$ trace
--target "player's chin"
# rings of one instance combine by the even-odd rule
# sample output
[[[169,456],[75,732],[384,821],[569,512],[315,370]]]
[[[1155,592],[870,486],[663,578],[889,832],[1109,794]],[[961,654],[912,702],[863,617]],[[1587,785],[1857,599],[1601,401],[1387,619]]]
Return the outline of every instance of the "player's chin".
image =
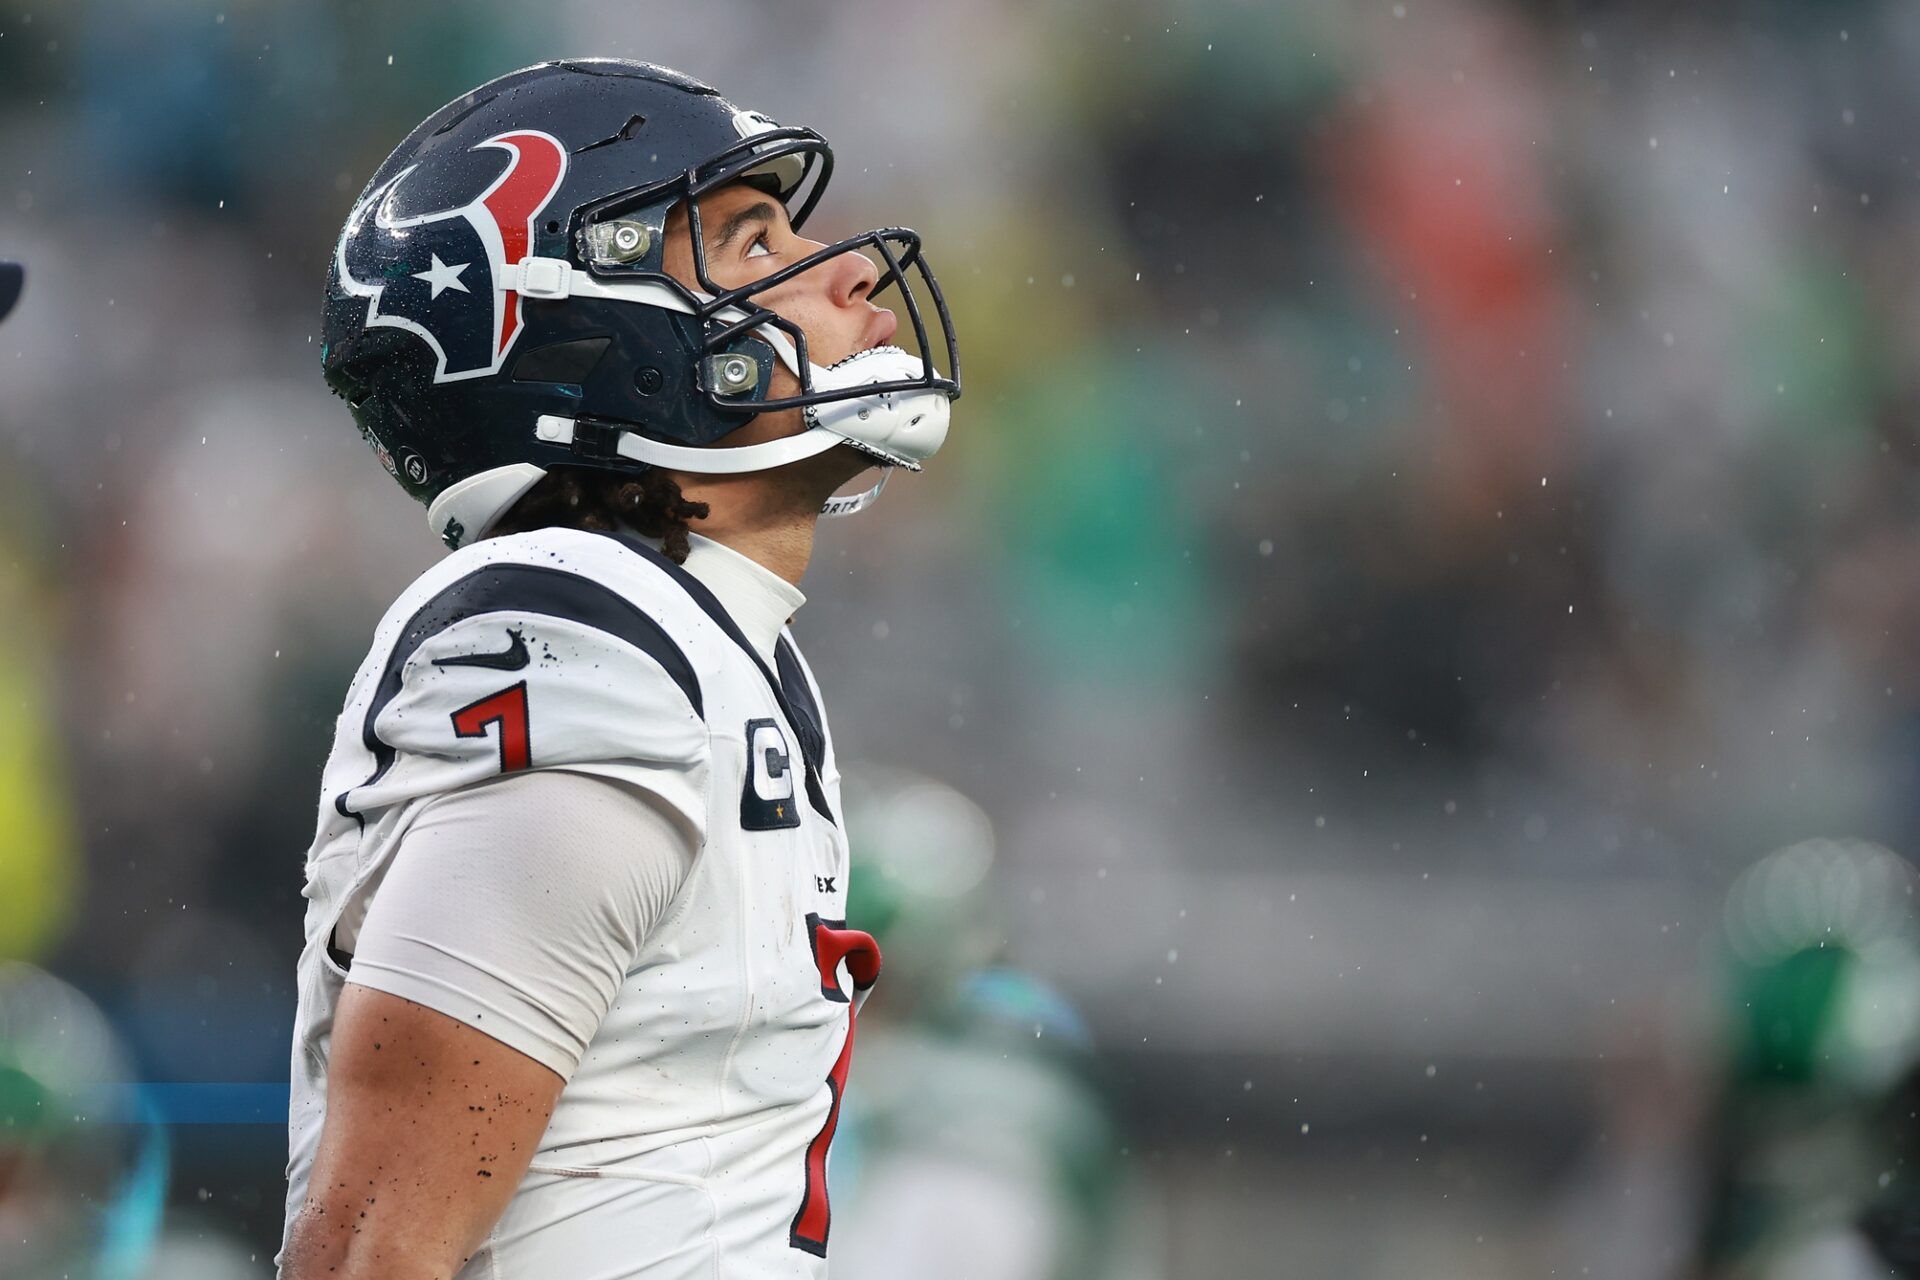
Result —
[[[821,479],[835,491],[870,469],[884,464],[872,455],[849,444],[841,444],[819,455]]]

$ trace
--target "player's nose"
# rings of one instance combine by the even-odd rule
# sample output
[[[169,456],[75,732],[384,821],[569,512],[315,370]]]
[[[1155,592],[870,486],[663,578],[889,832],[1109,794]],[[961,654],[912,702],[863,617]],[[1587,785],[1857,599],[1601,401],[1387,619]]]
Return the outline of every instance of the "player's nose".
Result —
[[[879,278],[878,269],[872,261],[860,252],[850,249],[825,260],[807,273],[826,294],[829,301],[840,307],[850,306],[868,298]]]
[[[838,273],[835,281],[833,299],[841,305],[851,305],[869,298],[879,277],[878,267],[865,254],[851,250],[835,258],[832,264]]]

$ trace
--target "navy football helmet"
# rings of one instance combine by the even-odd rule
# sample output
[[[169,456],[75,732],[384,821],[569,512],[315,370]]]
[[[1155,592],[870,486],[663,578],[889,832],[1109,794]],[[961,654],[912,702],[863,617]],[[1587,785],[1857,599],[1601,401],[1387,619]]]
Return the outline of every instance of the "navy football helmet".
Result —
[[[958,355],[948,309],[914,231],[886,227],[843,239],[742,288],[724,289],[710,280],[696,198],[729,182],[749,180],[779,197],[797,228],[819,203],[832,167],[832,150],[819,134],[737,108],[706,85],[666,68],[625,60],[551,61],[498,78],[445,106],[416,128],[379,168],[349,215],[329,270],[322,368],[389,472],[429,509],[429,524],[451,548],[480,536],[555,464],[638,472],[652,465],[709,474],[765,470],[847,443],[886,465],[917,470],[945,439],[950,401],[960,394]],[[840,254],[866,252],[880,272],[870,298],[893,289],[918,348],[874,347],[824,368],[811,362],[802,330],[756,301],[757,295]],[[807,429],[797,435],[743,447],[708,447],[763,411],[801,408]],[[663,265],[667,213],[684,200],[691,230],[697,289],[668,276]],[[776,360],[799,380],[797,395],[771,395]],[[829,515],[859,509],[879,487],[828,503]]]

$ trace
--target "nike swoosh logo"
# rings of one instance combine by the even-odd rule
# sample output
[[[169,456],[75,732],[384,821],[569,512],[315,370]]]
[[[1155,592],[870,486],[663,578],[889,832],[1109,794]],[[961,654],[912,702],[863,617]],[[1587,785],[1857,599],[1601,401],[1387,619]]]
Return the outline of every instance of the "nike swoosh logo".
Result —
[[[528,665],[530,657],[520,630],[509,630],[511,644],[505,652],[462,655],[433,660],[435,665],[443,667],[468,666],[509,671],[520,670]]]

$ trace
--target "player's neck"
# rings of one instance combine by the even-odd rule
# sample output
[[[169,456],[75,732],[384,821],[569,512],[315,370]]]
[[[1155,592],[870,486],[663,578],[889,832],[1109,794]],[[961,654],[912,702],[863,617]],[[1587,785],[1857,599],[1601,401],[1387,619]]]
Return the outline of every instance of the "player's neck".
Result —
[[[747,557],[797,587],[803,578],[813,550],[816,515],[805,520],[737,528],[713,525],[708,521],[697,522],[691,527],[697,532]]]
[[[740,476],[684,477],[682,491],[688,499],[708,504],[709,516],[690,523],[690,529],[751,559],[795,586],[800,584],[811,557],[822,500],[784,485],[770,483],[765,472]]]
[[[734,475],[673,473],[685,498],[709,505],[709,515],[690,524],[692,530],[747,556],[795,586],[799,586],[812,555],[816,531],[824,502],[845,484],[871,467],[872,459],[842,445],[809,459],[771,470]]]

